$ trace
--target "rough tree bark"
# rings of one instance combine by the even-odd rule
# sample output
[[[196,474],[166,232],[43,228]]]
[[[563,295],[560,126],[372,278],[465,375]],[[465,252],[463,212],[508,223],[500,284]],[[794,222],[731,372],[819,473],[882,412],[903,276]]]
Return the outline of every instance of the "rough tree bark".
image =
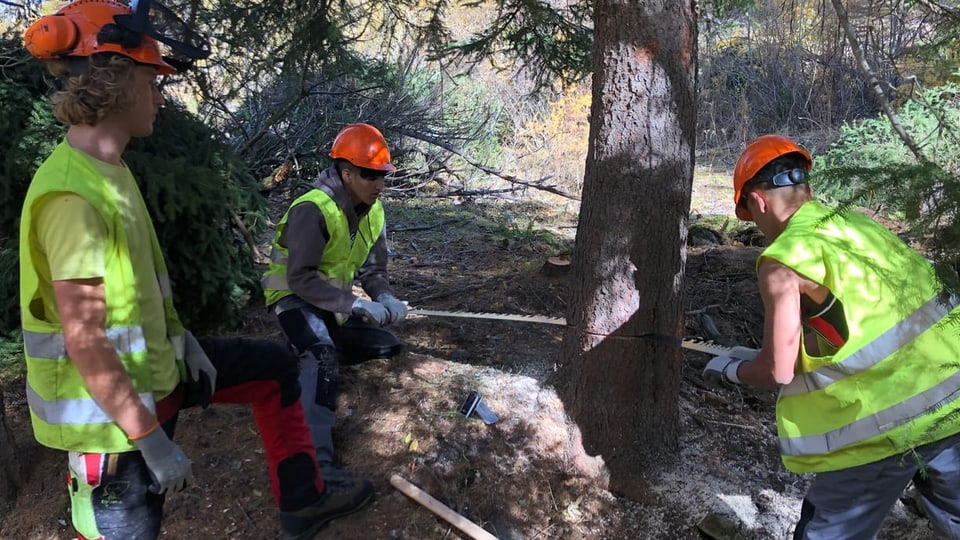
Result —
[[[14,500],[20,481],[20,470],[19,461],[15,451],[16,447],[13,435],[6,423],[3,390],[0,386],[0,518],[2,518],[5,509]]]
[[[649,495],[644,480],[678,456],[679,398],[681,350],[664,342],[682,336],[685,245],[695,150],[697,31],[694,0],[596,1],[594,15],[595,39],[590,136],[581,209],[571,272],[572,293],[556,382],[569,413],[579,425],[587,454],[602,455],[610,473],[609,489],[637,500]]]

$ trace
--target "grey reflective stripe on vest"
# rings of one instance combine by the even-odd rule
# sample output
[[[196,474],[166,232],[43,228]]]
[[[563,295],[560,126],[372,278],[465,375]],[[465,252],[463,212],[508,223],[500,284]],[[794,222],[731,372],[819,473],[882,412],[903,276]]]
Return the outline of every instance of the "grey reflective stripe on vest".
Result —
[[[59,360],[67,357],[63,333],[42,333],[23,330],[24,347],[27,355],[33,359]],[[107,338],[119,354],[141,353],[146,351],[146,340],[141,326],[131,326],[106,329]]]
[[[82,425],[111,423],[115,422],[99,405],[93,398],[79,399],[66,399],[47,401],[40,397],[29,384],[27,384],[26,395],[29,407],[34,414],[46,423],[52,425]],[[152,392],[139,393],[141,401],[153,413],[157,412]]]
[[[164,273],[158,273],[157,278],[162,297],[165,298],[173,298],[172,287],[169,280],[169,276]]]
[[[261,280],[261,287],[265,290],[287,291],[291,290],[285,274],[270,274],[264,276]],[[318,270],[315,274],[320,279],[332,285],[341,290],[352,291],[352,282],[346,282],[342,280],[331,278]]]
[[[779,443],[781,454],[791,456],[820,455],[831,453],[848,446],[882,434],[942,407],[960,398],[960,371],[938,385],[884,410],[824,434],[795,437],[780,437]]]
[[[952,297],[946,305],[942,303],[935,297],[920,307],[901,322],[891,328],[865,346],[850,355],[841,362],[822,367],[812,372],[796,375],[790,384],[781,387],[780,396],[785,397],[804,394],[823,389],[834,383],[867,370],[893,354],[905,345],[919,336],[943,319],[957,304],[957,299]]]
[[[261,286],[263,290],[285,291],[290,289],[285,273],[283,274],[276,273],[265,275],[261,280]]]

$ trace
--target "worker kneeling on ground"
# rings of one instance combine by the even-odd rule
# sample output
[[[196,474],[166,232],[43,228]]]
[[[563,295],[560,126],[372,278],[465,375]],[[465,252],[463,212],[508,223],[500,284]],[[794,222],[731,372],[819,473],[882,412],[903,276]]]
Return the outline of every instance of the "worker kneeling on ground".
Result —
[[[322,172],[311,190],[293,201],[276,228],[269,268],[262,280],[267,306],[276,314],[280,327],[300,357],[304,407],[320,464],[326,479],[351,478],[356,474],[335,468],[332,434],[337,404],[340,365],[353,365],[370,359],[396,356],[404,349],[400,341],[384,327],[404,319],[408,308],[391,293],[388,278],[385,215],[379,197],[385,187],[385,175],[394,170],[386,141],[380,131],[367,123],[346,125],[335,138],[330,155],[334,164]],[[371,301],[354,295],[351,286],[358,279]]]

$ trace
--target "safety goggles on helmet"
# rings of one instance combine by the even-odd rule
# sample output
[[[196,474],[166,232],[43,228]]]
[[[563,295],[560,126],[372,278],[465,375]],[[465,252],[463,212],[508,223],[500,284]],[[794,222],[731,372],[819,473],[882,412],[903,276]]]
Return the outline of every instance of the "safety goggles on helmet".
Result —
[[[112,0],[76,0],[63,7],[54,14],[42,17],[29,26],[24,35],[24,45],[32,55],[41,60],[84,58],[93,54],[109,52],[125,56],[140,64],[155,66],[160,74],[171,74],[189,67],[194,60],[205,58],[211,54],[206,40],[163,6],[150,0],[135,0],[132,8]],[[174,56],[162,56],[157,40],[163,41],[175,52]]]
[[[806,170],[801,168],[796,168],[784,171],[783,171],[774,175],[770,180],[762,181],[776,187],[784,187],[806,183],[808,174]]]
[[[176,55],[166,59],[174,61],[174,65],[180,64],[189,67],[193,61],[208,58],[211,52],[209,42],[206,38],[191,27],[169,9],[160,3],[152,0],[131,0],[132,14],[114,17],[120,25],[153,38],[169,46]]]

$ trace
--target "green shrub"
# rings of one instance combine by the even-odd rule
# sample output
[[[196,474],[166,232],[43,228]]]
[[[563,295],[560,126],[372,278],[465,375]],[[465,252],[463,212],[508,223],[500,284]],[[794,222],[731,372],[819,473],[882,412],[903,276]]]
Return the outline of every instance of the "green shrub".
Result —
[[[195,330],[209,330],[224,326],[234,327],[240,323],[240,298],[260,299],[259,272],[253,265],[248,246],[234,228],[234,217],[243,220],[249,229],[255,230],[265,214],[265,205],[257,190],[257,182],[228,146],[198,119],[179,107],[168,105],[158,116],[154,134],[148,138],[133,141],[123,157],[137,179],[153,220],[169,271],[178,311],[187,326]]]
[[[15,377],[25,373],[26,366],[23,360],[23,350],[22,337],[18,330],[6,335],[0,335],[0,382],[8,377]]]
[[[903,220],[908,227],[910,236],[923,242],[925,254],[935,261],[940,277],[956,291],[955,269],[960,261],[960,85],[950,84],[921,92],[917,99],[907,103],[898,114],[905,131],[920,148],[925,159],[919,161],[895,133],[888,119],[882,116],[844,127],[839,138],[825,155],[818,157],[813,181],[817,194],[844,208],[860,205],[878,209],[884,214]]]
[[[916,99],[907,103],[897,114],[904,129],[921,148],[928,163],[919,162],[895,132],[889,120],[884,115],[841,127],[841,134],[826,154],[817,157],[816,177],[818,194],[836,201],[848,201],[873,206],[882,205],[902,212],[910,219],[918,219],[919,202],[934,198],[948,199],[951,189],[951,179],[955,180],[960,172],[960,85],[947,85],[927,90]]]

